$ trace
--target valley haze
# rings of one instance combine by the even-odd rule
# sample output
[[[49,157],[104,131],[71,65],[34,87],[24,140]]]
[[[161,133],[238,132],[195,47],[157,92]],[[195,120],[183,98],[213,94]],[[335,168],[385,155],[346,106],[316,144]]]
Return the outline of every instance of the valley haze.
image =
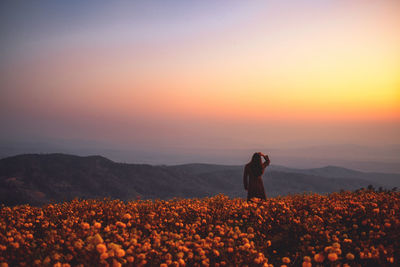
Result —
[[[312,144],[301,146],[292,143],[278,144],[268,146],[240,148],[234,147],[230,148],[218,147],[214,148],[204,147],[182,147],[176,146],[120,145],[92,140],[68,139],[59,139],[50,138],[27,141],[21,141],[9,139],[0,140],[0,158],[29,153],[63,153],[83,156],[92,155],[102,155],[116,162],[149,164],[158,165],[172,165],[194,163],[203,163],[237,165],[243,165],[249,161],[253,152],[260,151],[269,154],[273,164],[297,168],[315,168],[333,165],[368,172],[400,173],[400,144],[384,145],[331,144]]]

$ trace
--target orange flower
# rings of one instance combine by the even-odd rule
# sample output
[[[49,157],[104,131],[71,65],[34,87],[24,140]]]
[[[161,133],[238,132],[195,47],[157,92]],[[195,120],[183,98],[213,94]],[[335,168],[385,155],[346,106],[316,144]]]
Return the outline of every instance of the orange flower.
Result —
[[[56,266],[67,267],[72,261],[76,265],[91,266],[132,264],[136,266],[154,265],[154,260],[163,266],[201,265],[206,266],[233,266],[239,262],[249,266],[255,265],[269,267],[268,261],[260,251],[265,251],[273,245],[269,239],[281,236],[284,230],[291,227],[299,229],[293,236],[292,256],[282,257],[283,250],[274,247],[269,255],[269,259],[273,262],[281,261],[283,266],[292,264],[290,257],[302,258],[301,265],[305,267],[324,264],[327,260],[337,265],[349,266],[346,262],[353,261],[357,258],[367,259],[377,266],[391,264],[395,262],[393,249],[382,241],[382,236],[397,248],[400,244],[398,240],[392,240],[400,223],[398,218],[400,194],[396,193],[364,191],[355,193],[351,192],[333,193],[325,196],[314,194],[284,196],[257,203],[248,203],[240,199],[230,199],[222,195],[203,199],[183,199],[167,201],[140,201],[124,202],[117,200],[79,200],[37,208],[28,206],[0,207],[0,240],[5,241],[0,246],[1,261],[5,263],[19,261],[28,266]],[[48,255],[44,259],[34,252],[39,250]],[[366,247],[364,241],[370,238],[374,246]],[[98,253],[99,257],[87,257],[94,253]],[[341,258],[342,248],[347,253]],[[22,260],[14,255],[24,255]],[[301,231],[297,224],[301,222],[302,226]],[[372,228],[365,232],[364,227]],[[379,208],[379,212],[372,211]],[[315,239],[316,245],[312,244]]]
[[[125,255],[125,251],[124,250],[119,248],[119,249],[116,250],[116,256],[121,258],[122,257],[126,256]]]
[[[105,245],[103,244],[98,244],[96,247],[97,251],[101,254],[107,251],[107,249]]]
[[[109,256],[110,255],[106,252],[105,252],[100,255],[100,259],[103,260],[107,259]]]
[[[335,253],[329,253],[328,255],[328,259],[331,261],[336,261],[338,259],[338,255]]]
[[[319,253],[314,255],[314,259],[317,263],[321,263],[323,262],[325,258],[323,254]]]

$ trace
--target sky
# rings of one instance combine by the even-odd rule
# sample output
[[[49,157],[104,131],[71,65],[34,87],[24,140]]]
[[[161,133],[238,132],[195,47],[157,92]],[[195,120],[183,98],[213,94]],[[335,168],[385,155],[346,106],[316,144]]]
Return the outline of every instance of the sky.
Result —
[[[350,144],[364,146],[389,146],[400,144],[400,2],[395,0],[372,1],[368,0],[228,1],[1,1],[0,9],[0,139],[2,143],[56,140],[75,140],[76,148],[86,143],[95,148],[136,149],[147,153],[164,152],[159,162],[169,162],[168,157],[174,153],[191,154],[190,160],[225,162],[222,158],[196,158],[196,151],[204,151],[240,149],[250,151],[260,148],[285,148]]]

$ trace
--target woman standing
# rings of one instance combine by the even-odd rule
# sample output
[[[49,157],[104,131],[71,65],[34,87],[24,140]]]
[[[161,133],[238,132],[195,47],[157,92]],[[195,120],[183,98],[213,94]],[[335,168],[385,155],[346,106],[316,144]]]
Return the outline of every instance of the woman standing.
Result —
[[[244,188],[248,191],[247,198],[248,201],[254,198],[258,198],[266,200],[266,196],[264,186],[263,187],[262,174],[264,173],[265,169],[270,163],[268,155],[265,155],[259,152],[253,154],[251,161],[245,166],[244,171],[243,180],[244,184]],[[265,160],[264,164],[262,161],[262,156]]]

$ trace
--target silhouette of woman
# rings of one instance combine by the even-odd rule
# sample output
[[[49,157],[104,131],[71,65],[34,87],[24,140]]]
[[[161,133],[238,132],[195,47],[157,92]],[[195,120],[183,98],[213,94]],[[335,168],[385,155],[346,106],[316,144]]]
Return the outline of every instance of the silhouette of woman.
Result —
[[[265,169],[270,163],[268,155],[265,155],[259,152],[253,154],[251,161],[245,165],[243,179],[244,184],[244,188],[248,191],[247,198],[248,201],[255,197],[261,199],[266,200],[266,196],[264,186],[263,187],[262,174],[264,173]],[[261,156],[264,157],[265,161],[263,164]]]

